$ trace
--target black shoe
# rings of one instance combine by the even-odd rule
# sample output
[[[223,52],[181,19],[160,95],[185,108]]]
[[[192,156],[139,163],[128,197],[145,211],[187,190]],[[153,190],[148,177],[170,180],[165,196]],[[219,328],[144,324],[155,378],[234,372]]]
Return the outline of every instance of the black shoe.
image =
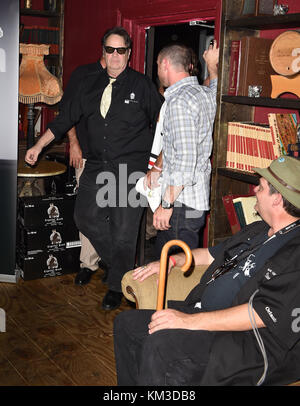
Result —
[[[98,266],[102,271],[103,269],[103,274],[101,278],[102,282],[105,283],[107,282],[108,272],[108,268],[106,264],[102,261],[102,259],[98,261]]]
[[[93,271],[87,268],[81,268],[79,272],[77,274],[75,278],[75,284],[78,285],[85,285],[89,283],[92,275],[95,271]]]
[[[113,291],[109,289],[105,296],[102,303],[102,309],[107,310],[112,310],[117,309],[120,305],[122,300],[123,294],[120,292]]]

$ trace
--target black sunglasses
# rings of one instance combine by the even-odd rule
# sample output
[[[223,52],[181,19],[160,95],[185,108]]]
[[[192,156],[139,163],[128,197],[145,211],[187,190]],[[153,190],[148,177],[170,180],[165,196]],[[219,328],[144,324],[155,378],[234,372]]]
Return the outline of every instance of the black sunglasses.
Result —
[[[122,55],[126,53],[126,51],[130,48],[126,47],[117,47],[117,48],[109,46],[104,46],[105,51],[109,54],[113,54],[115,50],[120,54]]]

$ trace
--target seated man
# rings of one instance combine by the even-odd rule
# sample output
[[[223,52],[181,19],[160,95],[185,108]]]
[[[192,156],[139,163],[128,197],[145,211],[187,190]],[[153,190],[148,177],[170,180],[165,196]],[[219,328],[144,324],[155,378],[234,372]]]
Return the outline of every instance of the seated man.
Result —
[[[265,221],[254,222],[218,245],[209,249],[199,248],[192,251],[195,265],[205,264],[209,266],[198,285],[194,288],[183,302],[168,302],[169,309],[159,311],[145,310],[132,310],[121,313],[115,319],[114,332],[116,365],[119,385],[254,385],[258,384],[275,385],[287,384],[300,379],[300,188],[300,160],[285,156],[273,161],[269,168],[262,169],[256,168],[256,172],[261,176],[259,184],[255,189],[256,199],[255,209]],[[154,262],[135,270],[134,277],[142,282],[146,277],[159,272],[159,262]],[[185,254],[176,254],[172,259],[178,267],[185,263]]]

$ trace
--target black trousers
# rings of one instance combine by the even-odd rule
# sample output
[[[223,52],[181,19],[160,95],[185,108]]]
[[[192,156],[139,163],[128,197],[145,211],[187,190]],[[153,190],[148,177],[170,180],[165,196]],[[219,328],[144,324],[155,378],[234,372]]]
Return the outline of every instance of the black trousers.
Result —
[[[108,277],[107,282],[110,290],[121,292],[121,281],[124,274],[135,267],[137,239],[142,215],[145,208],[141,205],[134,207],[128,203],[125,207],[118,207],[119,197],[119,188],[117,176],[114,190],[110,191],[112,198],[109,204],[103,200],[103,195],[98,193],[103,185],[99,186],[84,172],[81,177],[75,206],[74,217],[77,226],[80,232],[86,236],[94,247],[96,251],[108,268]],[[122,185],[128,187],[128,195],[134,187],[134,185]]]
[[[197,331],[178,329],[165,329],[149,335],[148,330],[148,325],[154,311],[150,310],[130,310],[118,314],[114,322],[114,337],[115,355],[118,383],[121,386],[192,386],[200,385],[209,357],[210,349],[214,334],[213,332],[203,331]]]
[[[165,243],[173,239],[178,239],[183,241],[192,249],[199,247],[200,237],[200,231],[205,227],[206,212],[200,212],[183,204],[179,207],[174,206],[170,222],[170,229],[166,230],[158,230],[155,245],[155,251],[157,258],[160,258],[161,251]],[[182,249],[175,246],[169,249],[169,254],[174,254]]]

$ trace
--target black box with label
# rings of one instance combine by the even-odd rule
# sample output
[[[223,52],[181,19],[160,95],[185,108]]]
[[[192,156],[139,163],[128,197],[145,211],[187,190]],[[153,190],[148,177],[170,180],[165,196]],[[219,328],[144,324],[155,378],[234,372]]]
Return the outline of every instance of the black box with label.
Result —
[[[62,194],[64,195],[23,197],[19,198],[18,217],[23,226],[27,228],[53,227],[59,225],[69,225],[75,223],[73,218],[76,195],[71,195]]]
[[[75,272],[78,272],[80,268],[80,262],[79,258],[80,254],[80,247],[74,246],[75,247],[70,247],[60,251],[50,251],[46,250],[33,253],[34,254],[26,255],[21,250],[17,250],[17,263],[20,269],[21,277],[25,280],[31,280],[54,276],[58,276]]]
[[[53,251],[64,250],[69,242],[79,242],[79,234],[78,230],[75,225],[74,222],[69,225],[54,225],[53,227],[33,228],[28,228],[24,227],[20,220],[17,223],[17,247],[26,253],[30,254],[34,251],[39,251],[44,250]]]

